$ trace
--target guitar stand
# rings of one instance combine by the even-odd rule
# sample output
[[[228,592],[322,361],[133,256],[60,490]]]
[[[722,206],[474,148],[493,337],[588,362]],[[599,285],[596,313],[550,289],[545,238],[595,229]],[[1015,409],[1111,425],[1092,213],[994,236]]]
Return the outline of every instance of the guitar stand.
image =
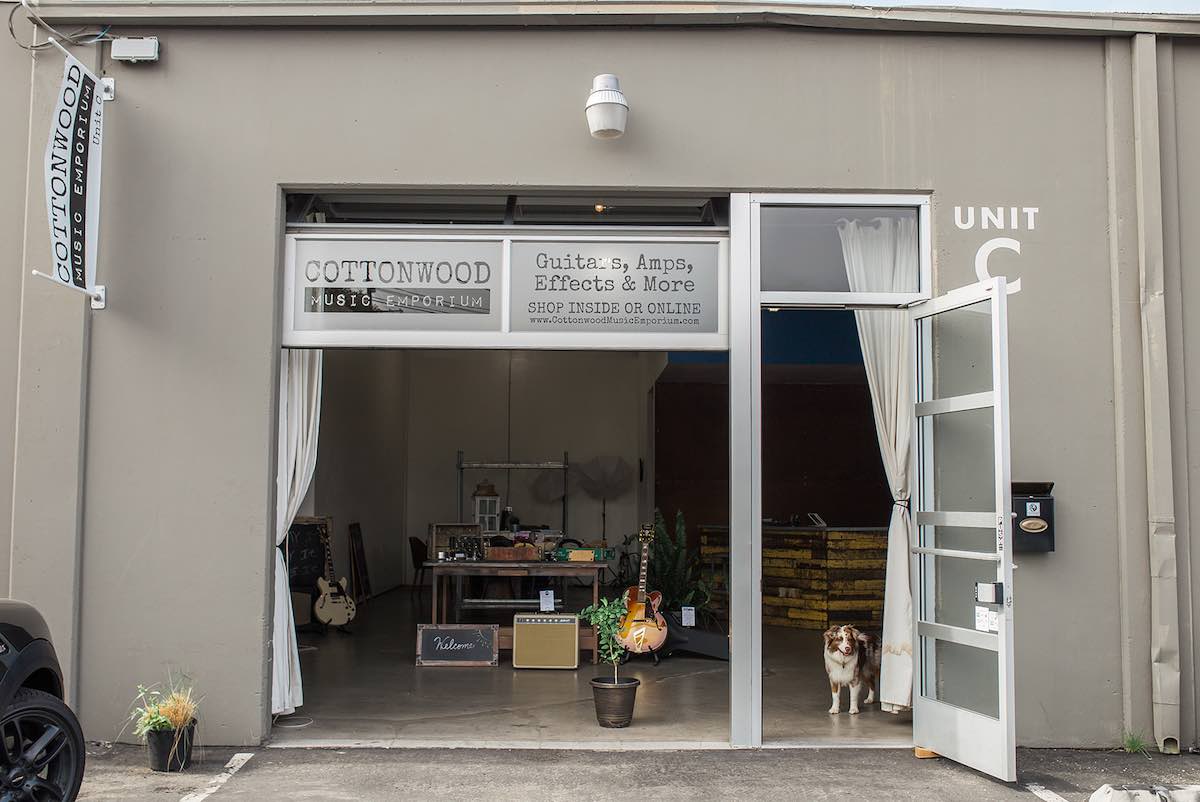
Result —
[[[660,662],[660,658],[656,650],[651,650],[647,652],[653,660],[653,664],[656,668]],[[620,663],[623,665],[629,662],[634,653],[628,650],[623,653]]]

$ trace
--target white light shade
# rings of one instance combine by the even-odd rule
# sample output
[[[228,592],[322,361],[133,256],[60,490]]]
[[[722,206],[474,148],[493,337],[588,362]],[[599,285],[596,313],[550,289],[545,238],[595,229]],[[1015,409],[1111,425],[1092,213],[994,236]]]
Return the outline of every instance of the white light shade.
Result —
[[[608,139],[620,137],[624,133],[628,115],[628,103],[620,89],[618,76],[610,74],[602,74],[594,78],[591,92],[586,105],[586,114],[590,130],[592,136],[599,139]]]

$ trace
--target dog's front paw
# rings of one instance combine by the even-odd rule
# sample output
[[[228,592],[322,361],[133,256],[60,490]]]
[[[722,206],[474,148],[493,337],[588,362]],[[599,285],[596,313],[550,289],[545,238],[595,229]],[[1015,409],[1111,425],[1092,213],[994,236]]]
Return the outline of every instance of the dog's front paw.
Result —
[[[852,707],[849,712],[851,715],[855,715],[859,714],[860,710],[856,707]]]
[[[840,711],[838,706],[831,706],[827,712],[831,715],[839,715]]]

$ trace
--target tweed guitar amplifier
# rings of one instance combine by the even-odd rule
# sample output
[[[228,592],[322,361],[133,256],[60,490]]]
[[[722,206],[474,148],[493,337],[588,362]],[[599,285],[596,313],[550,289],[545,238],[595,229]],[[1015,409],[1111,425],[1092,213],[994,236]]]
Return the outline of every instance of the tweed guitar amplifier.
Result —
[[[531,614],[519,613],[514,615],[512,663],[514,668],[577,669],[579,660],[579,627],[578,616],[573,614]]]

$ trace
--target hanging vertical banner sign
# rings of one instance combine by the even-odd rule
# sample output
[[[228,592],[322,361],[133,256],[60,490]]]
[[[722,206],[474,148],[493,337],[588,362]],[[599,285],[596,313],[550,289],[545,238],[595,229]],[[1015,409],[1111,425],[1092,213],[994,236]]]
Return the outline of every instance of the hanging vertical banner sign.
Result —
[[[53,258],[52,277],[60,283],[91,291],[95,289],[101,170],[103,120],[100,79],[67,53],[62,82],[57,96],[45,158],[46,199]]]

